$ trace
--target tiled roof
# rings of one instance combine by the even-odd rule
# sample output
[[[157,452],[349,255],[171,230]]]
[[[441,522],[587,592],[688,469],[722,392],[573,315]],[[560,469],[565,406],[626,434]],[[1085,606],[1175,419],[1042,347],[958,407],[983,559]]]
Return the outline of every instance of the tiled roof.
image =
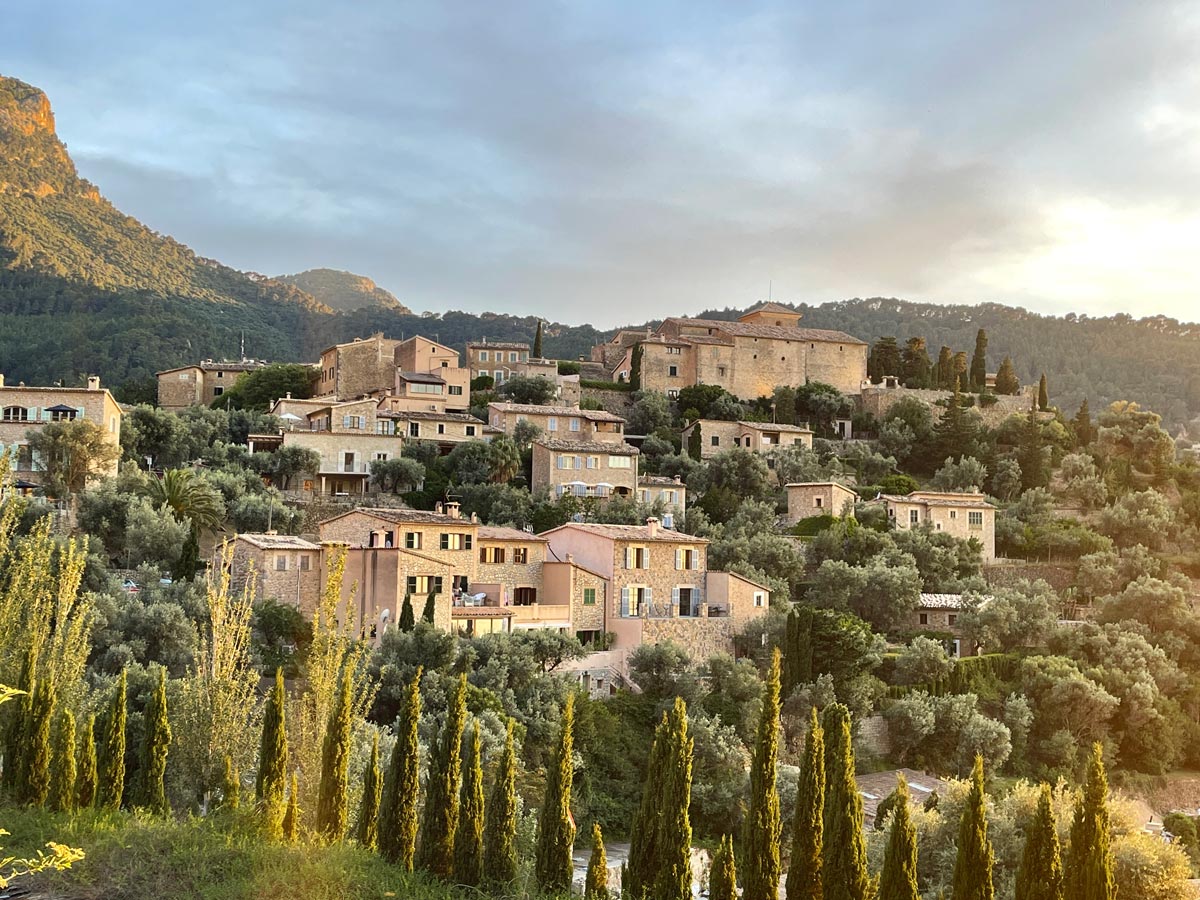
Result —
[[[318,525],[324,525],[333,520],[355,513],[361,513],[398,524],[410,523],[415,524],[443,524],[459,526],[471,526],[475,524],[468,518],[461,517],[457,518],[446,514],[433,511],[402,508],[358,507],[323,521]]]
[[[473,341],[466,344],[467,349],[477,349],[486,350],[490,349],[505,350],[521,350],[526,351],[530,349],[530,344],[519,342],[509,342]]]
[[[504,412],[509,412],[518,414],[581,418],[591,421],[618,422],[624,423],[625,419],[620,416],[604,410],[587,410],[576,407],[494,402],[488,405]]]
[[[543,533],[545,536],[564,529],[573,529],[615,540],[643,542],[657,542],[699,544],[709,544],[707,539],[686,534],[659,526],[651,537],[649,525],[626,525],[591,523],[568,523],[560,527]]]
[[[378,415],[383,418],[403,420],[440,421],[449,422],[459,422],[483,426],[488,424],[470,414],[429,411],[409,411],[399,410],[397,411],[381,411]]]
[[[994,508],[994,505],[976,494],[963,494],[961,498],[957,498],[946,496],[928,496],[918,492],[907,495],[899,495],[881,494],[880,498],[889,502],[940,507],[962,508],[966,507],[982,509]]]
[[[922,806],[934,792],[944,796],[947,789],[946,783],[939,778],[914,770],[905,768],[898,770],[860,774],[855,777],[856,783],[863,800],[864,819],[867,826],[873,828],[876,814],[880,805],[897,787],[897,773],[903,773],[910,790],[910,803],[912,807]]]
[[[743,316],[746,316],[757,313],[780,313],[795,316],[801,315],[798,311],[774,302],[770,301],[761,303],[747,311]]]
[[[921,592],[918,607],[925,609],[961,609],[964,604],[963,594],[937,593],[929,593]]]
[[[750,429],[765,431],[775,431],[791,433],[805,433],[812,434],[813,430],[805,426],[800,426],[788,424],[746,421],[739,420],[737,424]]]
[[[278,534],[258,533],[241,533],[237,538],[246,542],[257,548],[267,550],[304,550],[317,551],[321,549],[319,545],[295,536]]]
[[[840,488],[851,493],[855,493],[851,487],[843,483],[834,481],[820,481],[818,482],[809,482],[789,483],[785,485],[785,488],[817,487],[831,487]]]
[[[414,383],[435,384],[446,384],[445,380],[439,376],[429,373],[409,371],[401,371],[399,374],[401,380]]]
[[[639,449],[623,442],[587,441],[580,441],[545,439],[535,439],[534,444],[552,451],[558,451],[592,453],[622,456],[639,456]]]
[[[865,345],[866,342],[840,331],[767,325],[756,323],[722,321],[679,317],[669,320],[685,326],[713,328],[734,336],[758,337],[783,340],[842,343],[846,344]]]
[[[157,372],[156,375],[161,375],[193,368],[197,368],[203,371],[228,371],[241,372],[250,371],[268,365],[265,361],[254,360],[232,361],[218,361],[206,360],[194,364],[177,367]]]
[[[478,530],[478,540],[539,542],[545,542],[547,539],[533,533],[506,526],[495,526],[481,525]]]
[[[638,485],[651,486],[658,486],[685,487],[681,480],[664,476],[648,475],[641,475],[638,480]]]

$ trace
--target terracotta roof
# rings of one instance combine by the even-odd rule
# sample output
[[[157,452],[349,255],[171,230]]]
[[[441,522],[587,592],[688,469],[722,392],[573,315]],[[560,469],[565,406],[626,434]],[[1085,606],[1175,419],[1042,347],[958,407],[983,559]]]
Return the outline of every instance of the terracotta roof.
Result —
[[[409,371],[401,371],[399,374],[400,379],[407,382],[430,384],[446,384],[445,380],[439,376],[430,373]]]
[[[758,337],[783,340],[842,343],[847,344],[866,345],[866,342],[840,331],[768,325],[743,322],[674,317],[669,320],[686,326],[712,328],[735,336]],[[682,336],[691,338],[690,334]]]
[[[817,482],[809,482],[789,483],[785,485],[785,488],[816,487],[837,487],[851,493],[856,493],[853,489],[844,483],[833,481],[821,481]]]
[[[478,530],[478,540],[537,542],[544,542],[548,540],[536,534],[507,526],[499,526],[481,525]]]
[[[483,426],[488,424],[470,414],[428,411],[400,411],[382,411],[378,413],[379,417],[401,420],[409,420],[459,422]]]
[[[765,312],[772,313],[780,313],[795,316],[801,316],[800,312],[772,301],[768,301],[759,304],[746,311],[742,316],[747,316],[752,314]]]
[[[856,783],[863,800],[864,820],[868,828],[873,828],[879,805],[896,789],[898,772],[903,774],[910,790],[910,806],[914,808],[924,805],[931,793],[936,792],[941,796],[946,795],[947,783],[936,777],[914,770],[904,769],[856,775]]]
[[[268,550],[303,550],[316,551],[320,550],[320,545],[295,536],[287,535],[263,533],[244,533],[236,535],[236,539],[244,541],[259,549]]]
[[[578,452],[604,454],[623,456],[638,456],[640,451],[635,447],[624,442],[580,441],[545,439],[539,438],[532,443],[537,446],[541,446],[548,450],[557,451]]]
[[[655,486],[665,486],[678,487],[682,488],[687,486],[681,480],[664,476],[650,475],[641,475],[638,480],[638,485]]]
[[[319,527],[353,513],[361,513],[383,520],[399,524],[409,523],[416,524],[443,524],[461,526],[472,526],[477,525],[468,518],[456,518],[445,514],[427,510],[419,510],[407,508],[390,508],[359,507],[317,523]]]
[[[529,343],[515,342],[494,342],[486,341],[473,341],[466,344],[466,348],[474,349],[521,350],[527,351],[531,348]]]
[[[945,496],[932,496],[923,495],[918,492],[907,495],[899,495],[881,494],[879,498],[889,502],[942,507],[949,507],[958,508],[967,507],[983,509],[995,509],[994,505],[976,494],[963,494],[962,499]]]
[[[765,431],[775,431],[791,433],[805,433],[812,434],[813,430],[805,426],[800,426],[789,424],[747,421],[739,420],[737,424],[750,429]]]
[[[572,529],[581,531],[614,540],[645,542],[657,542],[699,544],[706,544],[710,543],[707,539],[664,528],[660,525],[652,538],[647,525],[626,525],[591,523],[569,523],[542,533],[548,535],[561,530]]]
[[[574,417],[594,421],[617,422],[626,422],[623,417],[604,410],[587,410],[576,407],[510,403],[504,402],[494,402],[489,404],[489,408],[494,407],[501,411],[529,415],[538,415],[562,417]]]

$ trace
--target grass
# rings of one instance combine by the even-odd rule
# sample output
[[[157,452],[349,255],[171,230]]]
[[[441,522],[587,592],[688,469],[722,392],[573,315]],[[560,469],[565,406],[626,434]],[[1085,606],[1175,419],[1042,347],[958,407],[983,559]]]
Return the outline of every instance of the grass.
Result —
[[[237,821],[197,820],[170,821],[120,813],[85,812],[75,816],[54,815],[41,810],[6,808],[0,810],[0,825],[13,833],[5,841],[4,855],[28,855],[53,840],[83,849],[86,858],[67,871],[41,875],[30,881],[35,896],[65,900],[197,900],[350,900],[402,897],[414,900],[449,900],[466,896],[454,889],[392,867],[376,855],[349,844],[328,846],[313,843],[285,846],[264,843],[246,824]]]

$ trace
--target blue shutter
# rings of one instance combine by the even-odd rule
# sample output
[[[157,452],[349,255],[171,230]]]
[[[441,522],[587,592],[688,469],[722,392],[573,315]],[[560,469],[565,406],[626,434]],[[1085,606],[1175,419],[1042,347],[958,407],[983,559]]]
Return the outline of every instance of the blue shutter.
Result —
[[[621,592],[621,616],[625,617],[629,616],[629,601],[630,599],[628,587],[622,587]]]

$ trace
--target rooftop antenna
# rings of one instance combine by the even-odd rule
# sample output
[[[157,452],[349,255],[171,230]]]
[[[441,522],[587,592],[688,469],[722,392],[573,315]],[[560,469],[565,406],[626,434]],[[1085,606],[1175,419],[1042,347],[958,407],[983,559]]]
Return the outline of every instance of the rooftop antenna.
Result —
[[[768,302],[771,302],[773,299],[773,279],[769,281]]]

